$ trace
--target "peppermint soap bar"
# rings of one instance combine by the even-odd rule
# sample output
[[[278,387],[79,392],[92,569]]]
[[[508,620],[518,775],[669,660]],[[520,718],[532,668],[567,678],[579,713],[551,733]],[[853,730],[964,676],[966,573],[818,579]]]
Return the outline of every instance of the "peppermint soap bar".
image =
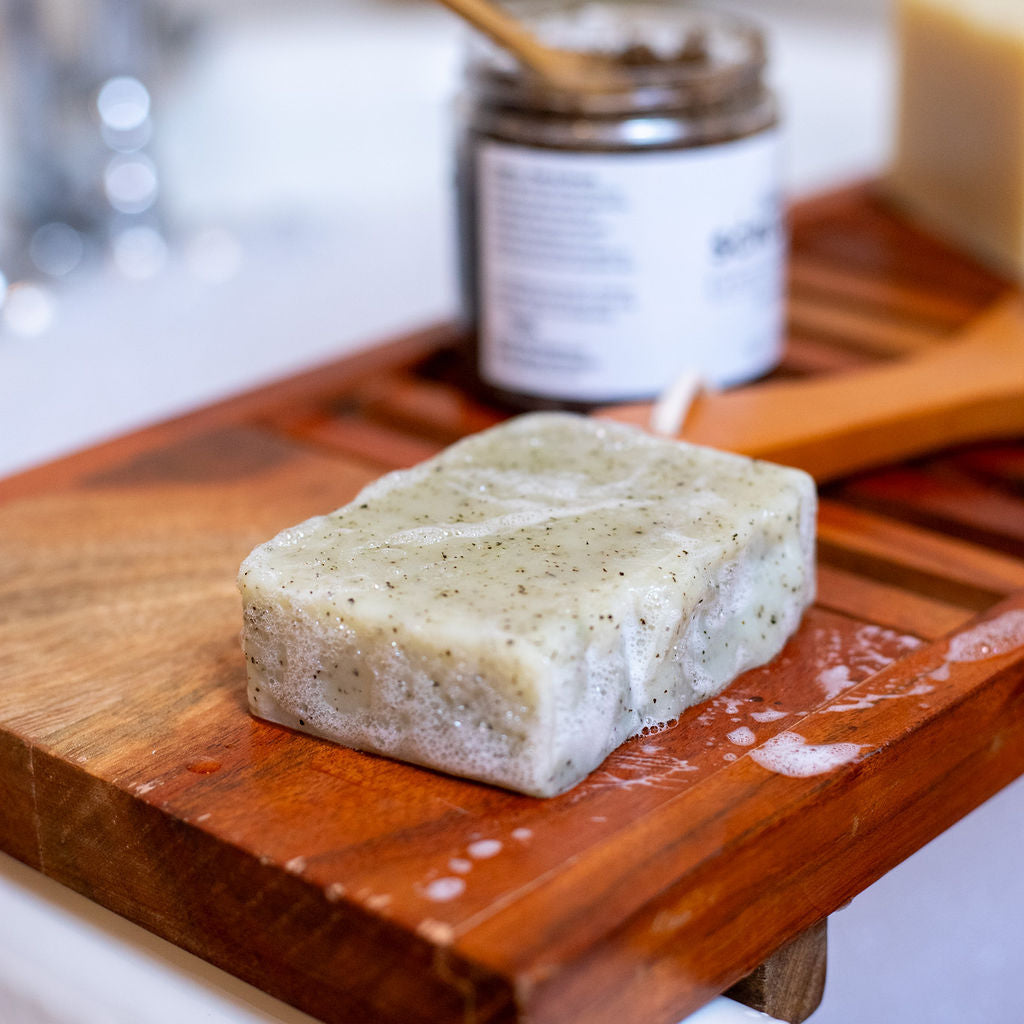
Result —
[[[284,531],[252,552],[240,568],[249,700],[254,715],[343,744],[539,796],[554,796],[578,783],[624,740],[722,691],[740,672],[771,660],[796,628],[814,593],[815,486],[801,471],[656,437],[629,426],[563,413],[533,413],[465,439],[423,464],[381,477],[347,506]]]

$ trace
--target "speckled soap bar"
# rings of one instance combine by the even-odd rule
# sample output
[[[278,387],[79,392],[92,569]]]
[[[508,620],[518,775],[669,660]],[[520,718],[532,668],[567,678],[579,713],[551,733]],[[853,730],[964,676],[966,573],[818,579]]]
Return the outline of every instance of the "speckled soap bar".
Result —
[[[814,592],[815,487],[810,477],[799,471],[648,435],[634,428],[564,413],[527,414],[458,443],[418,467],[389,474],[366,488],[350,505],[292,527],[253,551],[240,568],[250,707],[255,715],[344,744],[540,796],[556,795],[580,781],[626,738],[676,717],[688,706],[716,695],[740,672],[771,660],[795,629]]]

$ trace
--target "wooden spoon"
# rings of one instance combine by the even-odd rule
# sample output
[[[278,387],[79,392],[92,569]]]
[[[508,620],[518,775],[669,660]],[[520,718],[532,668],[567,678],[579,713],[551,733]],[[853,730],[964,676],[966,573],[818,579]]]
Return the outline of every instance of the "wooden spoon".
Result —
[[[1024,432],[1024,298],[1014,290],[972,321],[956,338],[907,359],[837,375],[797,381],[771,381],[724,392],[699,394],[688,412],[679,435],[686,440],[802,468],[821,481],[869,467],[897,461],[956,444]],[[641,404],[602,409],[597,415],[649,428],[653,405]]]
[[[488,0],[439,0],[447,7],[513,55],[525,66],[552,85],[571,91],[602,91],[614,86],[620,75],[612,61],[597,55],[555,48],[542,43],[518,20]]]

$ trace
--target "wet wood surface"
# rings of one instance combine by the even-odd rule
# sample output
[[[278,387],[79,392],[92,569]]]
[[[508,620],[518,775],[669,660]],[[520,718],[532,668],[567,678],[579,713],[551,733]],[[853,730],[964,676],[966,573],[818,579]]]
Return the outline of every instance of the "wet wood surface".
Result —
[[[0,483],[0,847],[37,869],[327,1022],[406,1024],[529,1021],[533,1024],[670,1024],[766,964],[752,982],[783,976],[784,948],[802,934],[813,966],[826,916],[1024,771],[1024,440],[1011,436],[838,480],[821,491],[819,599],[781,656],[667,729],[629,741],[570,794],[542,801],[340,748],[249,717],[234,572],[251,547],[306,516],[336,508],[384,470],[409,464],[504,416],[460,387],[451,332],[441,326]],[[807,204],[794,213],[789,354],[779,379],[838,373],[945,342],[1006,294],[1006,285],[890,217],[864,190],[853,189]]]

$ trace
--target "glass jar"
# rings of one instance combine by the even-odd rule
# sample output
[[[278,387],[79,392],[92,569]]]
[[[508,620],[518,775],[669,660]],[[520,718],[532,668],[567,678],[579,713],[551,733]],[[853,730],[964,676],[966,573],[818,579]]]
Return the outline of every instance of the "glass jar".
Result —
[[[780,181],[780,149],[776,101],[764,81],[766,57],[762,31],[743,18],[674,4],[589,3],[519,12],[543,40],[566,49],[597,53],[611,61],[615,80],[594,90],[572,91],[548,85],[501,53],[478,41],[467,62],[457,175],[463,313],[473,373],[491,397],[515,408],[574,408],[653,399],[682,374],[695,371],[711,386],[727,386],[761,375],[777,364],[782,344],[785,239]]]

